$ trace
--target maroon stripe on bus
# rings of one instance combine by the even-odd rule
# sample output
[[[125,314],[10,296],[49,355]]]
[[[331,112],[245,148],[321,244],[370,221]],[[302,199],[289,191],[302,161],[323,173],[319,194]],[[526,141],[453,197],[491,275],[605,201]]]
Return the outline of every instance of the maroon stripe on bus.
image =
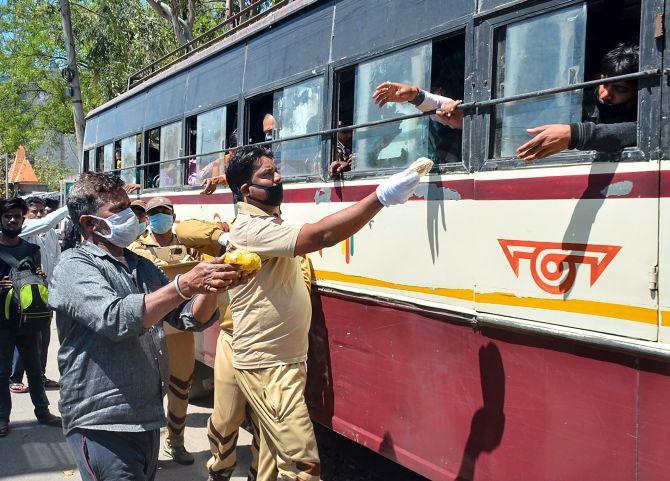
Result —
[[[659,173],[655,171],[606,173],[543,177],[479,180],[470,179],[446,180],[421,184],[418,195],[413,196],[410,200],[414,201],[433,200],[536,200],[630,198],[657,198],[660,191],[661,197],[670,197],[670,171],[662,172],[659,188]],[[320,187],[306,184],[300,187],[284,189],[284,203],[299,203],[316,204],[336,202],[357,202],[374,191],[378,185],[328,185]],[[174,196],[166,195],[174,204],[185,205],[210,204],[232,204],[232,195],[229,191],[206,196],[197,194]]]
[[[475,184],[475,200],[537,200],[570,199],[656,198],[659,194],[659,179],[657,171],[611,173],[510,179],[478,180]]]

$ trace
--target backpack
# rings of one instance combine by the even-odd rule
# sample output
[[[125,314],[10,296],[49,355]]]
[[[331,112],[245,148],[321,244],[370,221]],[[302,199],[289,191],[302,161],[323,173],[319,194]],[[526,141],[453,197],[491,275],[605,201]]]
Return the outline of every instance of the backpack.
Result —
[[[41,330],[50,324],[52,312],[48,305],[48,289],[46,280],[36,273],[36,267],[34,261],[28,257],[17,264],[15,259],[9,256],[0,249],[0,259],[10,266],[9,277],[13,286],[6,294],[2,303],[2,310],[0,318],[9,327],[30,330]]]

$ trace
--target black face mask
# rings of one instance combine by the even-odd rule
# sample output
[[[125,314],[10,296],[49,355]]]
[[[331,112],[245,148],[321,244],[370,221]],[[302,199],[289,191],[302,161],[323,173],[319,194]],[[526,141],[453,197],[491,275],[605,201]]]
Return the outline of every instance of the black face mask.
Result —
[[[270,186],[266,186],[255,184],[248,184],[251,186],[261,189],[265,191],[267,195],[267,200],[261,200],[257,198],[250,195],[249,196],[251,199],[264,204],[272,206],[278,206],[282,203],[283,197],[283,185],[280,181],[280,183]]]
[[[5,237],[10,238],[14,238],[18,237],[21,232],[21,229],[17,230],[11,230],[4,227],[1,228],[2,232]]]
[[[609,123],[631,121],[636,121],[636,110],[628,102],[621,104],[609,104],[598,101],[597,106],[600,116],[601,122]]]

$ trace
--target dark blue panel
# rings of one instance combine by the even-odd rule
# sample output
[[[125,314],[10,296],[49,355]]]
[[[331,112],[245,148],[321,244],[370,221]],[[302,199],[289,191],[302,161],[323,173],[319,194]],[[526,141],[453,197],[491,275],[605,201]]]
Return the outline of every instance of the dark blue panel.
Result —
[[[144,116],[145,94],[141,93],[118,104],[114,107],[104,111],[97,115],[98,121],[96,144],[106,143],[108,141],[122,137],[142,130],[142,121]]]
[[[260,87],[327,64],[329,55],[329,45],[332,22],[332,6],[329,2],[294,19],[289,20],[257,38],[249,42],[248,47],[244,87],[245,91],[256,89]]]
[[[511,6],[515,4],[523,4],[525,0],[480,0],[479,7],[479,12],[486,12],[497,8]]]
[[[475,0],[406,0],[400,1],[378,0],[341,0],[336,3],[335,22],[335,29],[333,41],[333,61],[365,54],[426,33],[445,25],[455,23],[458,19],[474,13]]]
[[[244,46],[239,46],[231,50],[221,53],[210,59],[193,67],[190,71],[186,96],[186,112],[203,109],[219,104],[226,100],[239,95],[242,90],[242,80],[244,72]]]
[[[85,151],[86,150],[95,146],[96,142],[98,122],[98,116],[87,119],[86,124],[84,138],[84,143],[83,147]]]
[[[145,106],[144,125],[145,127],[164,123],[175,118],[183,115],[187,84],[188,72],[182,72],[169,78],[150,88],[147,93]]]

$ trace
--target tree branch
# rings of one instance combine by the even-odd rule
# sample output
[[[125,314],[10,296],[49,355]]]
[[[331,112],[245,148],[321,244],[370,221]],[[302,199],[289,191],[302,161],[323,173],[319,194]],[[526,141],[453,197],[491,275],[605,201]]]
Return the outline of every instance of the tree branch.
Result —
[[[159,0],[147,0],[147,2],[158,15],[167,20],[172,21],[172,11],[169,6],[168,6]]]

